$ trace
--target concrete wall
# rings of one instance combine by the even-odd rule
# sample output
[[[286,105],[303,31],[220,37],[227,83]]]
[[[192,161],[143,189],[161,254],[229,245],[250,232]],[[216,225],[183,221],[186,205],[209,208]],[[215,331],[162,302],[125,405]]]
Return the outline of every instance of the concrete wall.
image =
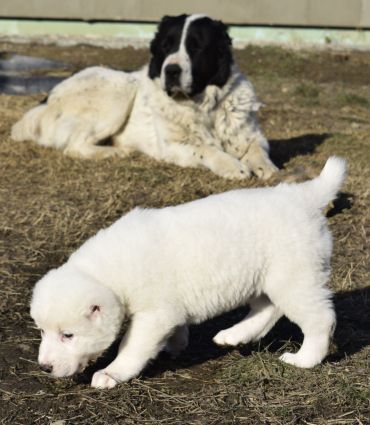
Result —
[[[57,19],[132,21],[152,22],[157,21],[165,14],[195,13],[200,12],[233,24],[268,25],[295,26],[370,28],[370,0],[65,0],[61,1],[53,0],[0,0],[0,18]]]

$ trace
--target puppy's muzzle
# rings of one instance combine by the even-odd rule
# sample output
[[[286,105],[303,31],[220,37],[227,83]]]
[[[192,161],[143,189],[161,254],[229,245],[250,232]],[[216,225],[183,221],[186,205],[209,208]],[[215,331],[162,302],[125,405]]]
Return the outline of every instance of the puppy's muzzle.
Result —
[[[40,367],[42,371],[48,373],[52,373],[53,369],[53,366],[49,364],[40,364]]]
[[[165,71],[166,90],[168,94],[170,94],[177,89],[179,90],[180,88],[180,78],[182,70],[180,66],[176,64],[170,64],[165,67],[164,73]]]

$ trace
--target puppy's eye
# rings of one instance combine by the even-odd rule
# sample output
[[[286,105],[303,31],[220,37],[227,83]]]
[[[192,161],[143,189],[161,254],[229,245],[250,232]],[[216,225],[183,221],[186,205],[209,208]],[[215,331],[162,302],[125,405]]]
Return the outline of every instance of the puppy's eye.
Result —
[[[63,338],[68,339],[72,339],[74,335],[71,333],[64,333],[62,334]]]

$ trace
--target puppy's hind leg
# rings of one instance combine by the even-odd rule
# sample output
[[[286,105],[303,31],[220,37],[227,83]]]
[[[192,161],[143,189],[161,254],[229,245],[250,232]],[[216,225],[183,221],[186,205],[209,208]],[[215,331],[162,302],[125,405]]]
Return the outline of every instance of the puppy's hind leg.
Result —
[[[298,325],[301,329],[304,335],[304,339],[301,347],[297,353],[286,352],[279,359],[294,366],[305,368],[311,368],[320,363],[328,353],[330,338],[334,330],[336,321],[334,309],[329,290],[322,285],[318,285],[310,276],[308,284],[297,284],[297,281],[291,285],[285,286],[286,291],[276,291],[274,294],[268,293],[272,300],[290,320]]]
[[[272,304],[268,297],[264,295],[262,295],[250,301],[251,310],[245,319],[230,328],[221,331],[214,337],[213,341],[219,345],[226,345],[235,346],[239,344],[245,344],[251,341],[257,341],[267,334],[280,318],[282,314],[279,308]]]

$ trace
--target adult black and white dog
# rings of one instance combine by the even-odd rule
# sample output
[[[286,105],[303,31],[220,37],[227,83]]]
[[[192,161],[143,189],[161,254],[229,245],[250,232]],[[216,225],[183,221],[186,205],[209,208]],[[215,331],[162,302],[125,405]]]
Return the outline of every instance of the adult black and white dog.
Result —
[[[32,140],[42,145],[56,147],[73,156],[99,158],[114,155],[125,156],[134,151],[139,151],[157,159],[183,166],[197,167],[202,166],[225,178],[245,178],[253,174],[266,179],[276,170],[268,155],[268,144],[258,125],[256,113],[260,105],[250,82],[238,69],[233,60],[230,39],[225,25],[204,15],[182,15],[174,17],[164,17],[150,46],[151,58],[149,64],[137,72],[130,73],[99,67],[87,68],[59,84],[51,92],[46,103],[41,104],[30,110],[12,129],[12,138],[19,141]],[[110,137],[114,146],[104,146],[101,142]]]

